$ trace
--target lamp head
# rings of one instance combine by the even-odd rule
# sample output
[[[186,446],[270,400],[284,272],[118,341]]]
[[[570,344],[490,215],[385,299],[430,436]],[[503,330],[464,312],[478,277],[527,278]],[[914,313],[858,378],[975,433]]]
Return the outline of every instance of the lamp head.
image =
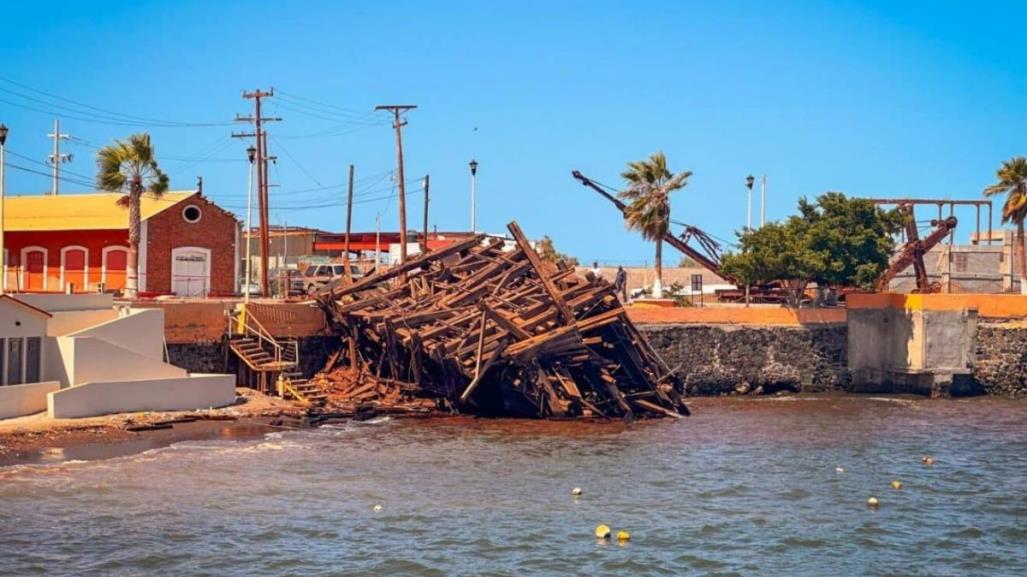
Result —
[[[247,153],[248,159],[251,164],[254,163],[256,155],[256,148],[252,145],[247,148]]]
[[[476,160],[472,159],[469,164],[472,176],[475,175],[478,167],[478,163]]]
[[[9,129],[4,124],[0,123],[0,145],[5,145]]]
[[[753,175],[749,174],[746,178],[746,186],[750,191],[753,187],[755,179]]]

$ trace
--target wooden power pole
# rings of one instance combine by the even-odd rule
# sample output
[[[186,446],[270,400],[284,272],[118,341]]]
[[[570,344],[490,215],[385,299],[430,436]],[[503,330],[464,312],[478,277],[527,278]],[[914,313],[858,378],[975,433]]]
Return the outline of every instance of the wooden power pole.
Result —
[[[260,275],[262,296],[266,297],[270,296],[269,273],[268,266],[269,252],[268,171],[268,160],[273,157],[268,156],[267,133],[264,127],[265,122],[282,120],[281,119],[262,116],[262,98],[275,96],[273,88],[269,91],[255,90],[251,92],[243,91],[243,98],[254,100],[255,111],[253,115],[247,116],[236,115],[236,121],[253,123],[255,130],[251,133],[232,133],[233,138],[255,137],[256,143],[257,193],[260,230],[259,238],[260,246]]]
[[[354,188],[354,174],[355,168],[353,164],[349,164],[348,193],[346,218],[343,256],[344,272],[346,282],[351,282],[352,278],[350,272],[349,256],[351,247],[351,223]]]
[[[417,105],[380,105],[375,107],[375,111],[386,110],[392,112],[394,120],[393,125],[396,137],[397,161],[397,173],[399,196],[398,202],[400,233],[400,264],[405,263],[407,259],[407,234],[404,171],[404,160],[403,156],[401,128],[408,123],[400,118],[403,112],[417,108]]]
[[[423,183],[424,201],[423,210],[423,219],[422,246],[421,244],[422,253],[428,252],[428,237],[429,205],[429,197],[430,175],[426,175]]]

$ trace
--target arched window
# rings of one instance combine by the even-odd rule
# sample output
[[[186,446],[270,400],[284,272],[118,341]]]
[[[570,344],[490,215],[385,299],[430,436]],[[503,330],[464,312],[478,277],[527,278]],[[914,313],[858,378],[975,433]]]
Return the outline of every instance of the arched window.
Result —
[[[67,291],[70,285],[76,292],[83,292],[87,289],[88,281],[88,249],[82,246],[75,245],[62,248],[61,253],[60,287],[62,291]]]
[[[106,290],[121,290],[125,288],[128,248],[123,246],[108,246],[102,250],[102,262],[101,281],[104,285]]]
[[[47,287],[47,260],[48,252],[46,248],[35,246],[21,248],[21,271],[22,275],[21,288],[26,291],[45,291]]]

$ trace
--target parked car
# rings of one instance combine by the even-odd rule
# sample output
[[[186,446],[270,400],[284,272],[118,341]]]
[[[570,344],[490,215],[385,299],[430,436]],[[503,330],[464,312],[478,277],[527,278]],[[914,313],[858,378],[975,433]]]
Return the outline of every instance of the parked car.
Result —
[[[292,287],[294,291],[310,294],[330,281],[343,275],[345,269],[343,264],[325,264],[321,265],[310,265],[303,271],[302,275],[292,280]],[[350,264],[350,271],[351,278],[356,279],[363,277],[364,274],[357,265]]]

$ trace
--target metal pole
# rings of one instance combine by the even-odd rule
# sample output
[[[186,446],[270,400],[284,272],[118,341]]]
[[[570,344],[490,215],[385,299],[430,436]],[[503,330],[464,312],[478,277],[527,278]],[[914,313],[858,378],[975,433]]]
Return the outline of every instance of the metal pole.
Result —
[[[288,227],[287,222],[283,222],[283,248],[282,252],[283,256],[281,266],[280,264],[279,281],[281,285],[283,282],[282,276],[285,275],[287,279],[288,269],[287,265],[288,261]],[[287,297],[287,286],[279,286],[283,297]]]
[[[765,225],[766,209],[766,186],[767,178],[764,174],[761,179],[761,196],[760,205],[761,207],[760,224],[761,229]]]
[[[750,186],[748,189],[747,221],[747,230],[752,230],[752,189]]]
[[[376,225],[375,258],[375,269],[377,273],[380,262],[380,230],[381,214],[376,212]]]
[[[254,162],[251,160],[248,166],[248,182],[247,205],[246,234],[246,264],[245,273],[246,283],[244,291],[244,302],[249,304],[252,279],[252,206]]]
[[[992,243],[992,224],[993,220],[992,209],[992,202],[988,200],[988,243],[990,247]]]
[[[478,163],[473,158],[470,164],[471,170],[471,231],[472,233],[476,232],[476,175]]]
[[[980,217],[981,217],[980,210],[980,204],[975,205],[976,211],[976,244],[979,245],[982,243],[980,238],[981,234]]]
[[[6,292],[7,286],[7,274],[6,251],[4,243],[4,208],[5,186],[5,145],[7,134],[7,127],[0,123],[0,271],[2,271],[2,277],[0,277],[0,293]]]

